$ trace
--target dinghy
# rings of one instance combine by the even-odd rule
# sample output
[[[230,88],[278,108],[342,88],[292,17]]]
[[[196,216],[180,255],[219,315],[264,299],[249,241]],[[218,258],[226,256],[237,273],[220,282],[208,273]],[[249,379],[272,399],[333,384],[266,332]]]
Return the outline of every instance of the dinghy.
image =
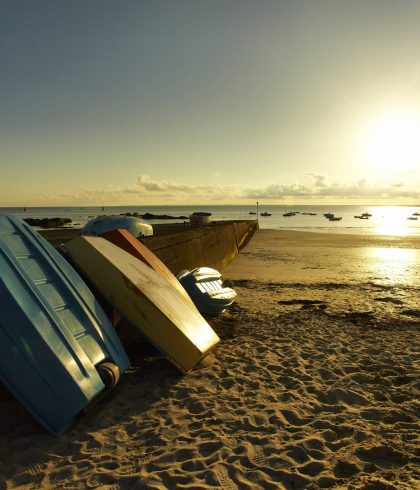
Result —
[[[231,288],[231,282],[223,281],[221,274],[217,270],[206,267],[200,267],[191,271],[185,270],[178,273],[176,277],[190,296],[192,300],[200,312],[204,314],[209,314],[216,315],[224,311],[227,307],[231,305],[238,294]]]
[[[81,232],[82,235],[88,235],[97,236],[107,232],[119,229],[127,229],[134,237],[153,236],[153,227],[146,223],[144,223],[142,219],[130,216],[124,216],[106,215],[104,216],[99,216],[90,220],[83,228]]]
[[[40,235],[24,222],[12,216],[0,215],[0,378],[15,396],[50,433],[58,435],[71,425],[77,415],[97,398],[107,387],[115,384],[129,365],[129,360],[116,334],[102,309],[86,285],[64,258]]]
[[[167,280],[182,294],[190,301],[190,297],[175,276],[158,257],[128,231],[123,229],[112,231],[99,235],[143,262],[150,267]]]
[[[67,254],[94,286],[123,318],[137,328],[183,372],[189,371],[219,342],[219,338],[206,321],[186,297],[165,278],[141,261],[102,237],[80,236],[66,243]]]

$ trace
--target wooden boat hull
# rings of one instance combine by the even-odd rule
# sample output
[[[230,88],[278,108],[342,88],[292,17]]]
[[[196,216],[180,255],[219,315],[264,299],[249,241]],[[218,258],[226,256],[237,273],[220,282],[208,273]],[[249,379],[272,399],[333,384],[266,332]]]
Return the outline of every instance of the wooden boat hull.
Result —
[[[43,238],[22,221],[10,216],[0,214],[0,377],[17,398],[48,431],[54,434],[62,433],[73,421],[76,415],[106,388],[99,372],[105,363],[112,363],[122,373],[129,365],[129,361],[119,339],[102,309],[86,285],[64,258]]]
[[[101,236],[115,245],[124,250],[150,267],[163,277],[187,299],[191,301],[190,297],[175,276],[158,257],[128,231],[123,229],[112,231],[99,235]]]
[[[102,294],[123,317],[136,327],[182,371],[187,372],[221,340],[187,298],[164,278],[141,261],[102,237],[81,236],[65,244],[67,252],[71,259]]]

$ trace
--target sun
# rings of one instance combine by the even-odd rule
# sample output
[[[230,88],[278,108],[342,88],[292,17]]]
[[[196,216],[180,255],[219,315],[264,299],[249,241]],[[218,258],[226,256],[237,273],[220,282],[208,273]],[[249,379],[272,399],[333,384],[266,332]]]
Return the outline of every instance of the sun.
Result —
[[[378,119],[371,124],[367,132],[366,143],[365,147],[367,164],[377,170],[395,174],[409,170],[419,164],[420,160],[420,120],[412,116],[401,114],[392,114]]]

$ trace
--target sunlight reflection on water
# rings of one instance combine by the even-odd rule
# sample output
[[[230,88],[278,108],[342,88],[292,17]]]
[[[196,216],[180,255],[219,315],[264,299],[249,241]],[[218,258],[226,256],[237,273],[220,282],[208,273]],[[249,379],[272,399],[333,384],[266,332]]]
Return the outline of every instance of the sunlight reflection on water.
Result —
[[[417,286],[420,280],[420,250],[416,249],[400,248],[369,248],[365,250],[366,257],[370,263],[370,265],[376,272],[379,279],[388,284],[395,284],[399,283],[408,285]]]
[[[415,228],[410,230],[410,226],[414,227],[417,223],[408,221],[407,218],[411,216],[414,211],[414,208],[407,208],[399,206],[391,206],[386,208],[386,210],[379,208],[374,208],[373,212],[377,212],[372,221],[374,226],[374,233],[381,235],[392,235],[396,236],[411,235],[410,231],[414,232]]]

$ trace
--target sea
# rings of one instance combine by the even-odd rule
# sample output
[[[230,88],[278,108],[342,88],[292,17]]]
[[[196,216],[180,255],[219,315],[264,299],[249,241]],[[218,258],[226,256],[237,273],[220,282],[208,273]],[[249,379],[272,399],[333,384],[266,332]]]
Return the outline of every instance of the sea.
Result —
[[[60,217],[69,218],[73,221],[67,226],[78,228],[83,226],[91,219],[100,215],[117,215],[128,213],[163,215],[173,216],[174,219],[166,220],[157,219],[146,221],[150,224],[183,222],[188,220],[188,216],[196,211],[211,212],[215,221],[226,220],[253,220],[258,218],[260,229],[296,230],[300,231],[330,233],[365,234],[400,236],[420,236],[420,206],[381,206],[327,205],[296,205],[292,206],[278,205],[264,205],[260,203],[257,211],[257,205],[244,205],[168,206],[129,206],[79,207],[20,207],[0,208],[0,214],[11,214],[23,218],[47,218]],[[338,221],[331,221],[323,215],[330,212],[336,217],[342,218]],[[366,219],[355,218],[364,213],[371,215]],[[271,216],[261,216],[261,213],[267,213]],[[291,216],[283,216],[288,213],[295,213]]]

